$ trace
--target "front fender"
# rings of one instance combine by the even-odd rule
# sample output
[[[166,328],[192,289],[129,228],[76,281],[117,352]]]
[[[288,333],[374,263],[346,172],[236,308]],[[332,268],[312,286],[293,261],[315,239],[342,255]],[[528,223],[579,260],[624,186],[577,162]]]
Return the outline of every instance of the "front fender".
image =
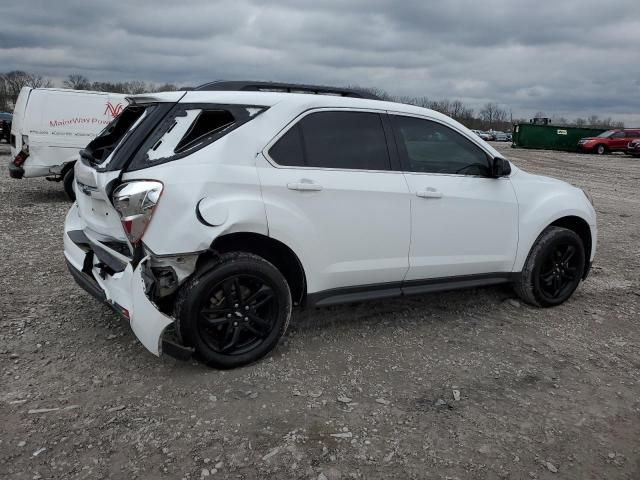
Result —
[[[556,221],[566,217],[577,217],[583,220],[589,225],[592,239],[589,257],[592,261],[595,254],[597,239],[596,214],[583,192],[576,188],[570,187],[542,195],[531,192],[517,191],[519,206],[519,235],[518,248],[513,268],[513,272],[520,272],[523,268],[527,258],[536,240],[545,229]]]

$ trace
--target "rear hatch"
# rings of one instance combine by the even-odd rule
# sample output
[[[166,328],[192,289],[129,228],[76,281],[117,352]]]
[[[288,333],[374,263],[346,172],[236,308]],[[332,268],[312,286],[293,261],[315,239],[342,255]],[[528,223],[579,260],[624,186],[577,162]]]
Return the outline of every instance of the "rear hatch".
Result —
[[[87,225],[86,235],[123,253],[128,248],[125,234],[117,213],[111,203],[110,196],[123,171],[141,146],[175,104],[181,99],[185,92],[173,92],[169,94],[129,99],[130,103],[117,118],[104,129],[80,154],[80,160],[75,165],[76,199],[80,215]]]
[[[76,164],[75,175],[79,213],[85,222],[89,231],[85,233],[99,241],[120,242],[128,247],[123,225],[130,227],[126,219],[121,220],[112,203],[112,192],[120,185],[123,173],[137,171],[184,158],[214,142],[253,119],[269,107],[241,104],[180,102],[187,92],[170,92],[153,95],[130,97],[128,107],[80,153],[81,160]]]

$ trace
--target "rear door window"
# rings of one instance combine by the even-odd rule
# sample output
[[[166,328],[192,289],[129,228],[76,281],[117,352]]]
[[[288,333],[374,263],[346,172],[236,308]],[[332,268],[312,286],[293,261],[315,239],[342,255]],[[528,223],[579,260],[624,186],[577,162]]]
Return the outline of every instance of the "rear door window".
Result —
[[[391,170],[389,155],[382,120],[378,113],[349,111],[323,111],[309,114],[303,118],[274,144],[269,151],[270,157],[279,164],[285,166],[304,166],[308,167],[363,170]]]

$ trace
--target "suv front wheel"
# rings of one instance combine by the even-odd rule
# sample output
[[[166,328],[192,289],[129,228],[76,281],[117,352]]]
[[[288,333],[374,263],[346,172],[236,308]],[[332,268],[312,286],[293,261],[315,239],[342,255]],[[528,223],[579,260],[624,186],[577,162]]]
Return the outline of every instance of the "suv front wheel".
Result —
[[[585,264],[585,253],[582,241],[576,233],[566,228],[551,226],[544,230],[536,241],[529,254],[519,279],[515,284],[515,289],[518,296],[528,303],[536,306],[549,307],[561,304],[571,296],[577,287],[583,275]]]
[[[197,357],[210,366],[220,368],[234,368],[254,362],[269,353],[276,345],[287,329],[291,317],[292,303],[290,289],[282,273],[268,261],[256,255],[240,252],[224,253],[191,278],[182,288],[178,295],[175,313],[178,331],[185,345],[194,347]]]

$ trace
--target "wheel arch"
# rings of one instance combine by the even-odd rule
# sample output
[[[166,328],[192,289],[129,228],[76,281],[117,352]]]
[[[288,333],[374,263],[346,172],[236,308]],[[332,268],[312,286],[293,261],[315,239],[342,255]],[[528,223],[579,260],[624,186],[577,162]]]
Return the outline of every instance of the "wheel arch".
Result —
[[[60,176],[63,177],[69,170],[73,169],[77,160],[75,157],[74,159],[64,163],[62,168],[61,171]]]
[[[587,221],[580,217],[573,215],[561,217],[553,222],[548,226],[555,226],[565,228],[573,231],[579,236],[584,246],[585,262],[583,277],[585,276],[589,269],[588,263],[589,264],[592,247],[592,238],[591,229]]]
[[[566,228],[576,233],[582,241],[584,247],[585,261],[585,270],[583,273],[583,279],[589,271],[590,260],[592,252],[594,241],[591,227],[588,221],[572,212],[547,221],[536,229],[533,235],[527,235],[526,248],[519,249],[518,258],[513,270],[519,272],[523,268],[526,261],[539,238],[546,229],[552,226]]]
[[[207,261],[212,255],[234,251],[241,251],[258,255],[273,264],[283,274],[290,288],[294,305],[302,304],[306,296],[306,275],[300,259],[290,247],[275,239],[259,233],[249,232],[237,232],[226,234],[216,238],[211,245],[210,251],[200,256],[196,270],[202,262]]]

